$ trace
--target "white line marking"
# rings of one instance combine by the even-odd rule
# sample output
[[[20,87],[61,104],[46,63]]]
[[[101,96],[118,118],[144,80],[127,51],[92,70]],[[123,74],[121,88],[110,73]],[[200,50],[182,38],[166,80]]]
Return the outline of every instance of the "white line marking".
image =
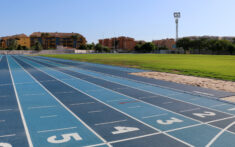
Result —
[[[8,66],[10,74],[11,77],[14,90],[18,105],[20,112],[20,113],[22,120],[25,130],[26,135],[27,137],[28,143],[30,147],[33,147],[32,141],[30,136],[29,132],[25,119],[22,109],[22,108],[18,95],[14,82],[14,79],[12,75],[11,69],[9,65],[8,57],[6,58],[7,60]]]
[[[109,122],[99,123],[95,124],[95,126],[103,125],[116,123],[128,121],[125,119],[125,120],[121,120]]]
[[[230,108],[232,109],[228,109],[228,111],[235,111],[235,108]]]
[[[34,79],[36,83],[37,83],[47,92],[62,106],[69,112],[80,122],[87,128],[101,140],[105,143],[110,147],[111,147],[111,145],[107,143],[107,141],[97,133],[89,126],[81,119],[67,107],[49,91],[38,81],[27,71],[16,61],[17,64],[27,73],[28,73],[29,76]]]
[[[227,105],[229,104],[220,104],[211,106],[209,106],[213,108],[215,107],[218,107]]]
[[[172,96],[181,95],[184,93],[175,93],[177,94],[174,93],[172,94],[168,94],[168,96]]]
[[[73,106],[74,105],[83,105],[94,104],[96,102],[88,102],[84,103],[81,103],[69,104]]]
[[[65,128],[55,129],[47,130],[37,131],[37,133],[41,133],[50,132],[60,131],[65,130],[69,130],[77,128],[78,127],[67,127],[69,128]]]
[[[48,116],[40,116],[40,118],[46,118],[57,117],[57,115],[52,115]]]
[[[144,106],[130,106],[132,107],[127,107],[130,109],[139,108]]]
[[[68,91],[70,92],[54,92],[57,94],[66,94],[75,93],[72,91]]]
[[[4,135],[0,136],[0,138],[7,137],[11,137],[17,135],[15,134],[10,134],[8,135]]]
[[[58,79],[55,77],[50,75],[38,68],[37,69],[46,74],[52,77],[53,77],[59,81],[60,81],[65,84],[68,85],[68,86],[73,88],[80,92],[85,94],[86,95],[87,95],[92,98],[104,104],[121,113],[126,115],[131,118],[149,127],[153,129],[161,132],[162,131],[144,122],[139,120],[132,116],[124,112],[119,110],[119,109],[113,107],[94,97],[74,87],[64,82],[59,79]],[[191,147],[192,147],[192,145],[184,141],[174,137],[171,135],[163,132],[163,134],[164,134],[169,137],[174,139]],[[113,90],[108,89],[101,86],[97,85],[93,83],[90,83],[99,87],[101,87],[110,91],[113,91]],[[79,80],[86,81],[79,78],[69,75],[65,73],[63,74],[65,74],[76,79],[81,79]],[[147,104],[151,105],[155,107],[157,107],[164,110],[169,111],[169,110],[162,108],[159,107],[148,103]],[[53,70],[57,72],[64,73],[59,71],[58,71],[52,68],[50,68],[46,66],[44,66],[48,68],[46,69],[50,69]],[[137,100],[137,99],[131,97],[128,96],[126,97],[130,97],[129,98]],[[120,93],[122,95],[126,96],[126,95]],[[195,119],[190,118],[188,118],[193,120]],[[196,120],[195,121],[199,122],[200,121]],[[144,103],[146,103],[146,102],[141,101]],[[32,65],[32,66],[36,68],[36,67]],[[85,81],[89,83],[91,82]],[[113,92],[117,93],[119,92],[115,92],[115,91]],[[173,113],[175,113],[174,111]],[[186,117],[185,115],[184,117]]]
[[[211,96],[215,96],[212,94],[203,92],[197,91],[193,91],[193,92],[206,95]]]
[[[34,107],[28,107],[28,109],[41,109],[50,108],[57,107],[55,106],[36,106]]]
[[[0,110],[0,112],[11,111],[16,110],[18,109],[4,109]]]
[[[148,96],[146,97],[139,97],[139,99],[152,98],[158,97],[156,96]]]
[[[87,113],[96,113],[103,112],[103,110],[98,110],[94,111],[90,111]]]
[[[5,98],[11,96],[9,95],[3,95],[5,96],[0,96],[0,98]]]
[[[23,96],[35,96],[44,95],[46,94],[40,93],[36,94],[23,94]]]
[[[109,100],[105,102],[113,102],[120,101],[129,100],[127,99],[121,99],[117,100]]]
[[[191,112],[192,111],[202,109],[200,108],[193,108],[195,109],[190,109],[179,111],[182,112]]]
[[[165,102],[162,104],[170,104],[174,102],[172,102]]]
[[[168,113],[164,113],[162,114],[154,115],[142,117],[142,119],[150,118],[155,117],[168,115]]]
[[[226,127],[217,134],[206,146],[206,147],[210,147],[223,133],[235,124],[235,121],[233,122]]]

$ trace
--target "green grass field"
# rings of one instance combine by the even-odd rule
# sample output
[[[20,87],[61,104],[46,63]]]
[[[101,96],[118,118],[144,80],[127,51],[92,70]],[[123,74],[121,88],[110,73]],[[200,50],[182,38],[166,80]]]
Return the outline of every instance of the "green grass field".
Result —
[[[133,67],[142,69],[146,69],[156,71],[166,72],[173,73],[203,77],[215,78],[225,80],[235,81],[235,56],[208,55],[193,55],[161,54],[72,54],[74,55],[69,54],[63,55],[44,55],[44,56],[82,61],[105,64],[122,66],[129,67]]]

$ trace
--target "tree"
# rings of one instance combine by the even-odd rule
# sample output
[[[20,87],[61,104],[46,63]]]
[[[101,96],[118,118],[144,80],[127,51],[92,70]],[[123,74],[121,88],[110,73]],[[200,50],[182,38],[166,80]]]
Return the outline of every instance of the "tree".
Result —
[[[143,52],[145,53],[149,53],[154,52],[155,48],[155,46],[152,42],[148,42],[148,43],[143,44],[142,47],[141,47]]]
[[[9,47],[6,49],[11,50],[16,50],[18,48],[18,44],[16,39],[11,39],[9,40],[10,44],[9,42]]]
[[[100,44],[96,44],[95,47],[95,52],[101,53],[103,48],[102,49],[102,45]]]
[[[34,47],[34,51],[35,50],[39,51],[43,49],[43,48],[40,42],[36,42]]]
[[[141,53],[142,51],[142,44],[138,44],[140,43],[136,44],[135,48],[134,46],[135,51]]]
[[[191,49],[189,48],[192,47],[192,44],[190,39],[188,38],[181,38],[183,39],[179,39],[176,43],[177,47],[181,47],[185,50],[184,51]]]
[[[42,43],[43,46],[46,50],[48,47],[48,45],[46,41],[46,37],[47,38],[51,35],[48,33],[41,33]]]
[[[86,50],[88,48],[86,44],[81,44],[79,48],[79,49]]]
[[[229,51],[231,55],[235,52],[235,44],[231,44],[233,43],[229,44],[228,48],[228,52]]]
[[[20,45],[18,45],[17,50],[23,50],[23,47]]]

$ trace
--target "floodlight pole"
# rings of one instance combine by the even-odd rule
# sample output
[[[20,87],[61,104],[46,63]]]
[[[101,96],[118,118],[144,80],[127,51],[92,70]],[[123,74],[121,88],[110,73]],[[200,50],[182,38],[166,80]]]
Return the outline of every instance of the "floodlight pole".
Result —
[[[175,39],[177,43],[178,39],[178,28],[179,18],[181,17],[180,14],[181,16],[180,12],[175,12],[174,15],[176,26],[176,39]]]

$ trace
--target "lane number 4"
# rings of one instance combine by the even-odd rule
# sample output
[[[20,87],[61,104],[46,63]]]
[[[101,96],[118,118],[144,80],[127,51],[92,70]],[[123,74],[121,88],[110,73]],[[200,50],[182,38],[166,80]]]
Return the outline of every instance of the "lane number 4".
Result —
[[[114,131],[111,133],[115,135],[116,134],[120,134],[129,132],[138,131],[139,129],[140,128],[130,127],[125,127],[119,126],[117,127],[113,127],[117,130],[115,131]]]

